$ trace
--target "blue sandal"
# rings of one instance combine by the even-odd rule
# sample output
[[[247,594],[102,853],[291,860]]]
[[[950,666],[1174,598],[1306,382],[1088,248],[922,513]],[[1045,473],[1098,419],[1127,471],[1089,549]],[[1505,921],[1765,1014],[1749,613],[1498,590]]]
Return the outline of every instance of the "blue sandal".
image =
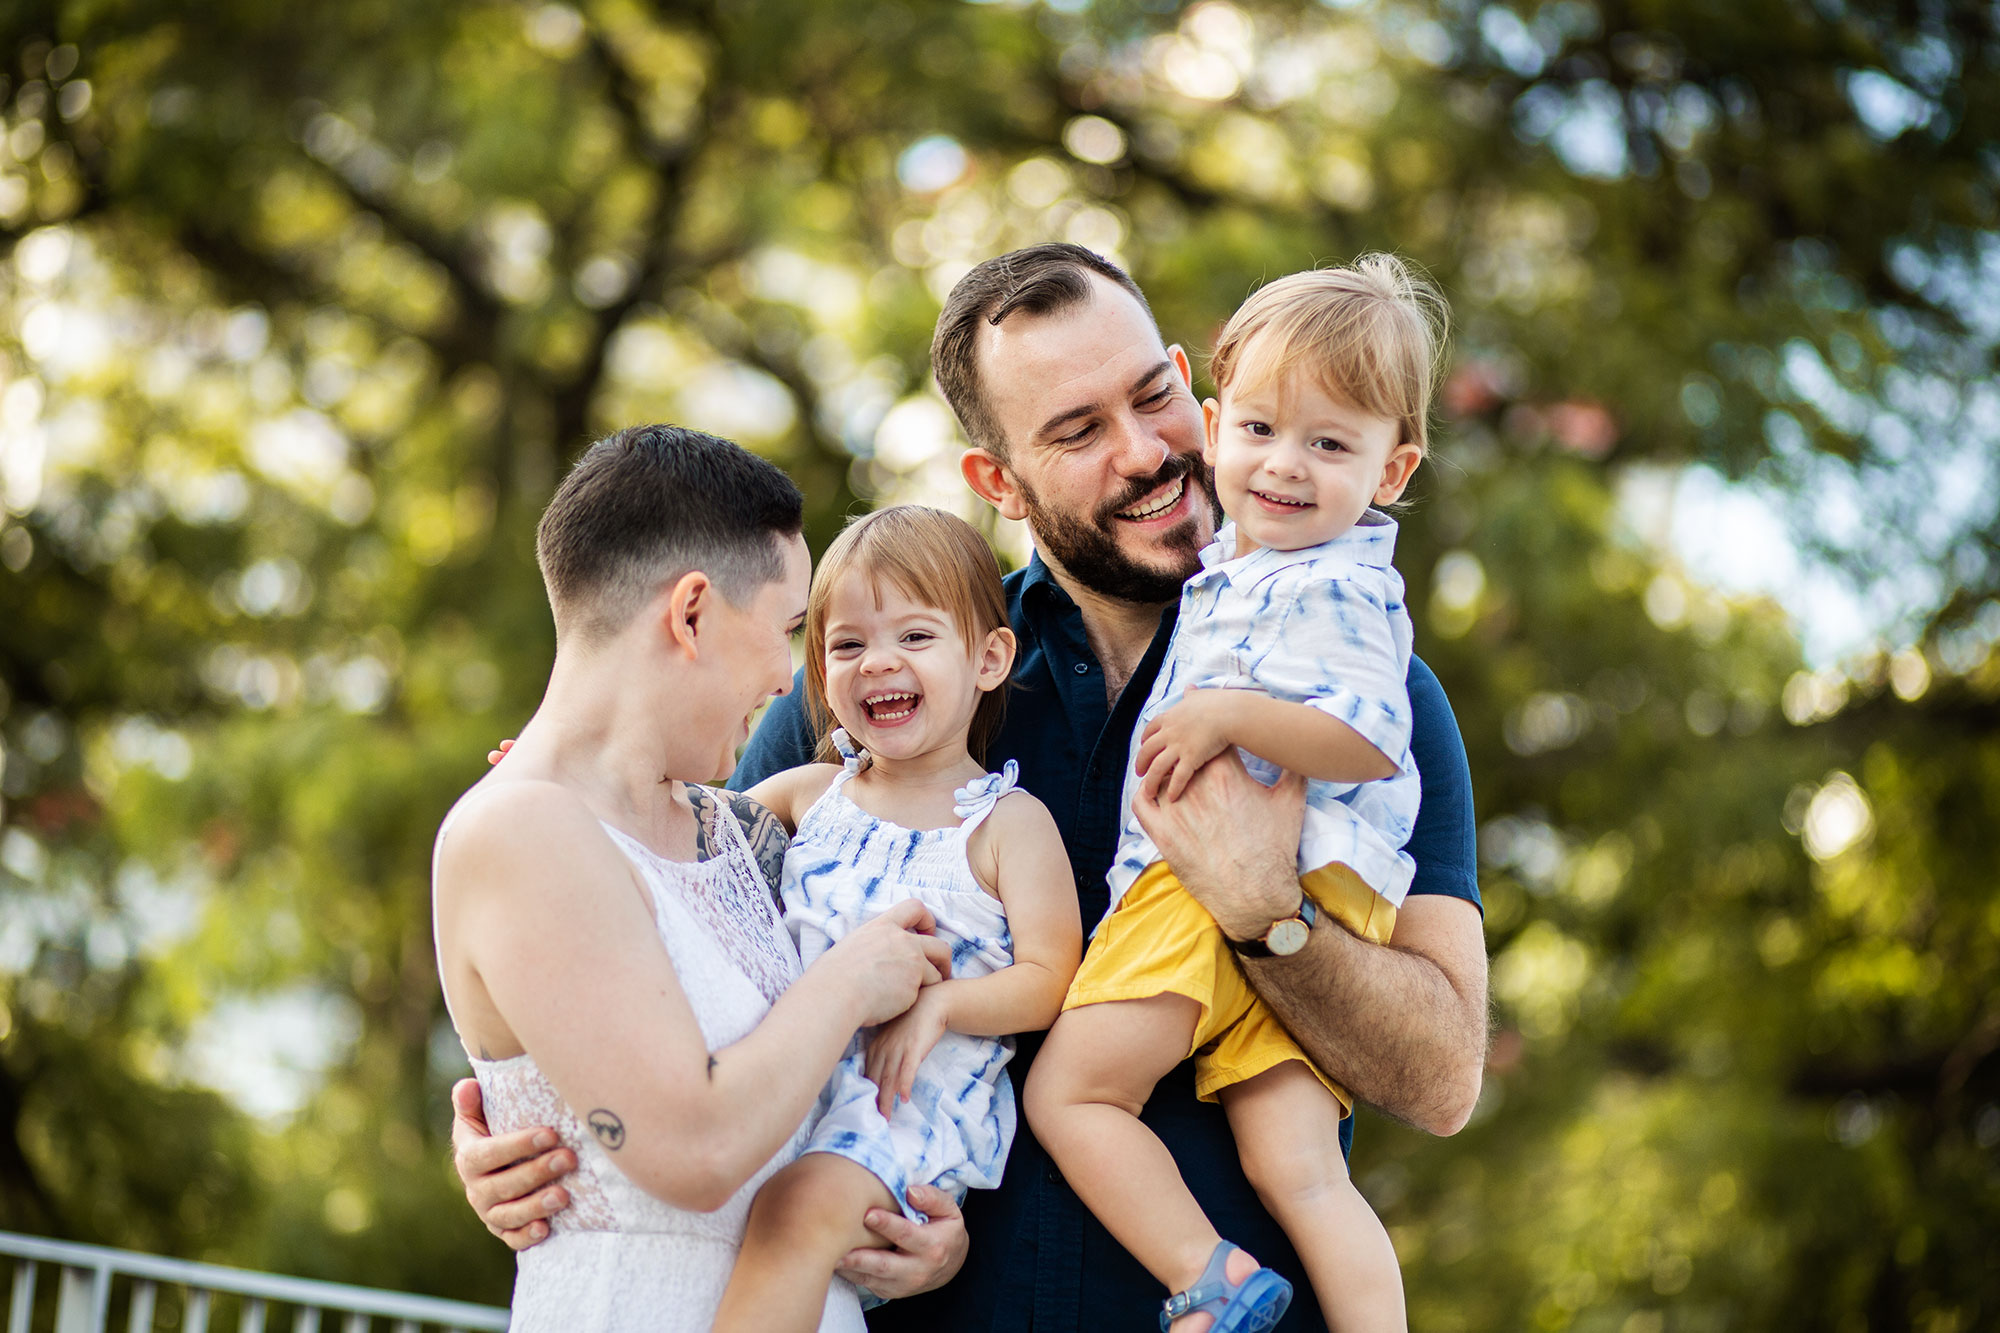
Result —
[[[1210,1333],[1264,1333],[1273,1328],[1289,1306],[1294,1291],[1290,1282],[1272,1269],[1262,1267],[1239,1284],[1231,1284],[1226,1277],[1227,1259],[1238,1247],[1226,1241],[1219,1242],[1203,1272],[1191,1287],[1166,1300],[1160,1318],[1161,1333],[1168,1333],[1174,1321],[1190,1313],[1209,1312],[1215,1317]]]

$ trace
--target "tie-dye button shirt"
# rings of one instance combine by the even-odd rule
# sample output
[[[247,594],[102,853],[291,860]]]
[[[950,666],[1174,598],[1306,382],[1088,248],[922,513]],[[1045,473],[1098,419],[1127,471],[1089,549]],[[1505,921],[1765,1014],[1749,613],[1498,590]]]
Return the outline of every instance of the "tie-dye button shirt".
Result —
[[[1203,568],[1186,582],[1169,653],[1135,728],[1125,778],[1120,846],[1108,878],[1111,908],[1159,853],[1130,812],[1138,780],[1130,768],[1146,725],[1182,697],[1185,688],[1245,688],[1306,705],[1340,719],[1400,766],[1397,775],[1360,784],[1310,780],[1298,863],[1301,873],[1332,863],[1346,864],[1390,903],[1400,907],[1414,875],[1414,861],[1405,850],[1417,815],[1421,786],[1410,750],[1411,708],[1406,683],[1413,640],[1402,580],[1392,563],[1397,524],[1372,508],[1353,528],[1323,544],[1291,551],[1260,549],[1236,558],[1237,529],[1229,522],[1201,554]],[[1241,755],[1249,772],[1267,786],[1276,783],[1281,770],[1245,750]]]

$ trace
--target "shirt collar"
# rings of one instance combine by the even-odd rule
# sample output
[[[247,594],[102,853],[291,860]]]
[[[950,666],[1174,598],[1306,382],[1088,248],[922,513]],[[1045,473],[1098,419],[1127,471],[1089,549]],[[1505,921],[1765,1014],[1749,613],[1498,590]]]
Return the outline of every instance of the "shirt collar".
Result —
[[[1067,603],[1072,600],[1054,576],[1053,572],[1037,551],[1032,551],[1029,561],[1024,570],[1021,587],[1023,596],[1047,597],[1052,595]]]
[[[1232,577],[1254,570],[1262,574],[1297,564],[1330,559],[1346,564],[1386,568],[1392,565],[1398,525],[1388,514],[1370,507],[1356,524],[1324,543],[1291,550],[1263,548],[1238,558],[1238,525],[1231,519],[1217,533],[1214,541],[1199,553],[1203,568],[1192,581],[1204,581],[1211,577]]]

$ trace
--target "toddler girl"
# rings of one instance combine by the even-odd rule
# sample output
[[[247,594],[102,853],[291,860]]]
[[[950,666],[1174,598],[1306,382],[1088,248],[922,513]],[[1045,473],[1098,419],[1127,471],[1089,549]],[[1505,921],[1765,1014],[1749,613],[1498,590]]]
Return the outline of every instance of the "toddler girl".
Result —
[[[1029,1080],[1025,1105],[1036,1134],[1097,1218],[1170,1292],[1160,1323],[1178,1333],[1272,1327],[1292,1296],[1286,1280],[1220,1238],[1182,1181],[1172,1157],[1137,1117],[1158,1078],[1192,1055],[1199,1097],[1223,1102],[1248,1179],[1298,1250],[1330,1326],[1338,1330],[1403,1328],[1404,1304],[1396,1258],[1383,1227],[1348,1179],[1338,1137],[1350,1097],[1310,1061],[1250,987],[1236,956],[1279,957],[1303,950],[1321,913],[1357,934],[1385,943],[1415,867],[1402,848],[1414,824],[1418,794],[1406,684],[1412,632],[1392,558],[1396,524],[1374,506],[1395,503],[1427,447],[1426,420],[1443,330],[1443,301],[1391,256],[1371,255],[1349,268],[1294,274],[1258,290],[1226,325],[1210,366],[1221,399],[1205,401],[1206,449],[1228,522],[1186,586],[1168,658],[1140,718],[1119,853],[1110,875],[1111,903]],[[1133,794],[1171,802],[1200,766],[1234,746],[1263,782],[1288,769],[1308,778],[1297,912],[1255,940],[1231,940],[1182,888],[1130,812]]]
[[[838,1261],[851,1248],[881,1243],[861,1222],[870,1207],[896,1207],[920,1221],[906,1199],[910,1183],[929,1183],[962,1200],[968,1187],[996,1187],[1015,1129],[1014,1093],[1003,1069],[1012,1052],[1011,1033],[1044,1028],[1054,1019],[1081,953],[1081,929],[1068,861],[1053,819],[1037,799],[1015,787],[1016,765],[992,775],[977,760],[996,727],[1015,650],[997,564],[982,536],[942,510],[903,506],[875,512],[851,524],[826,552],[812,587],[806,618],[808,710],[820,729],[837,720],[817,763],[774,775],[748,792],[794,830],[782,877],[785,916],[805,965],[898,900],[919,898],[952,948],[952,976],[925,989],[907,1013],[857,1040],[822,1095],[823,1114],[802,1155],[760,1189],[716,1325],[717,1330],[815,1329]]]

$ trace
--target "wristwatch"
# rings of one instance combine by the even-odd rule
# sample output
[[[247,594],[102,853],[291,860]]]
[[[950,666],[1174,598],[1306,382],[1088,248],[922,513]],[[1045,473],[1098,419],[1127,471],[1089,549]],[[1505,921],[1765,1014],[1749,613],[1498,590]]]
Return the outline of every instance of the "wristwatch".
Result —
[[[1241,956],[1253,958],[1286,957],[1296,954],[1305,947],[1312,927],[1317,923],[1318,909],[1310,896],[1302,893],[1300,906],[1293,915],[1276,921],[1261,937],[1244,940],[1229,939],[1230,946]]]

